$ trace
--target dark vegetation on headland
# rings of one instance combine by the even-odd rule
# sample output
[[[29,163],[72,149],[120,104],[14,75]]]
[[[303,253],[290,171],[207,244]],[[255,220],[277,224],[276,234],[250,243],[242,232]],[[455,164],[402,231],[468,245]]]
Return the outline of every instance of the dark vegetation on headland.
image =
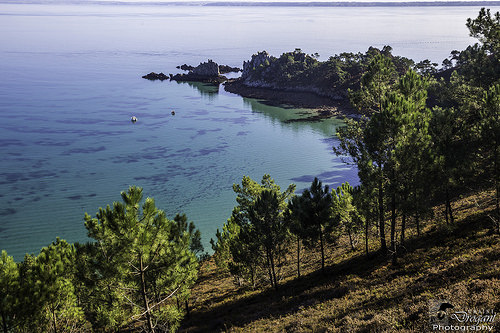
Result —
[[[211,257],[201,254],[200,233],[184,214],[170,220],[156,207],[153,199],[142,200],[142,189],[133,186],[122,193],[122,202],[100,209],[94,218],[85,214],[85,226],[94,242],[73,245],[59,239],[35,255],[26,255],[22,262],[17,263],[3,251],[0,257],[0,319],[2,332],[164,332],[177,330],[205,332],[220,331],[424,332],[430,330],[429,320],[436,320],[438,313],[430,310],[428,301],[446,299],[455,306],[455,311],[470,309],[499,313],[500,270],[500,16],[481,9],[478,18],[466,21],[470,33],[480,41],[462,52],[455,51],[445,64],[450,69],[436,76],[432,65],[399,67],[401,59],[391,55],[388,48],[368,54],[359,76],[357,89],[346,90],[351,106],[367,117],[346,120],[346,125],[337,131],[339,142],[333,151],[358,168],[360,186],[353,187],[346,183],[331,190],[317,179],[301,195],[295,195],[295,184],[282,191],[268,174],[259,183],[247,177],[234,186],[237,204],[226,223],[211,242],[214,253]],[[286,56],[249,70],[259,78],[266,78],[266,68],[286,66],[310,66],[314,59],[297,50]],[[305,77],[276,72],[275,82],[299,82]],[[479,322],[499,330],[500,320]],[[337,67],[332,73],[342,73]]]

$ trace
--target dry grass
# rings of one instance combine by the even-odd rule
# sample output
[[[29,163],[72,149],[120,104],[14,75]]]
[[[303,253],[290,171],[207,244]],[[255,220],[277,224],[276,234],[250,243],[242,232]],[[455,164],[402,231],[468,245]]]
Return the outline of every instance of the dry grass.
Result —
[[[360,243],[357,251],[350,251],[345,239],[329,249],[326,275],[319,272],[319,252],[311,251],[304,257],[302,268],[303,276],[296,278],[294,256],[290,256],[288,266],[284,267],[284,278],[278,292],[268,288],[256,290],[236,287],[231,276],[219,276],[212,260],[204,263],[191,300],[193,310],[182,326],[181,332],[425,332],[429,332],[428,303],[430,299],[447,299],[458,308],[494,309],[497,314],[500,310],[500,243],[499,236],[491,232],[492,192],[485,192],[478,195],[464,197],[454,203],[457,220],[454,225],[445,225],[441,207],[436,207],[436,218],[425,222],[424,232],[419,238],[412,229],[396,267],[391,264],[389,258],[381,255],[364,256]],[[500,331],[500,319],[497,319],[494,331]],[[379,246],[373,238],[372,243],[373,248]]]

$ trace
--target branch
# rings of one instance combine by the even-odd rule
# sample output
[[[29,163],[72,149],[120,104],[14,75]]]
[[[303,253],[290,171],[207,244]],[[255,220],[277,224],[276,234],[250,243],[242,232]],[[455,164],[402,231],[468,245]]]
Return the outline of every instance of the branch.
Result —
[[[151,307],[149,308],[149,312],[150,311],[157,306],[164,302],[170,298],[179,290],[181,286],[179,286],[170,294],[162,300],[159,302],[155,304]],[[135,317],[139,317],[139,318],[145,315],[148,311],[146,310],[141,314],[132,316],[131,318],[133,319]]]
[[[122,296],[133,305],[141,309],[142,307],[136,304],[130,300],[127,296],[123,294]]]

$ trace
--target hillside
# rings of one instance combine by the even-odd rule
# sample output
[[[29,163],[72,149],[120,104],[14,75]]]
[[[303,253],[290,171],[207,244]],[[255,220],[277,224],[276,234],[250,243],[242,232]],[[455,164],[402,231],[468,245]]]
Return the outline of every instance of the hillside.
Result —
[[[215,264],[210,260],[203,264],[198,281],[193,290],[190,300],[192,311],[181,327],[181,332],[412,332],[431,332],[429,321],[429,301],[445,299],[455,306],[456,311],[470,309],[500,311],[500,238],[491,232],[490,215],[494,208],[493,191],[463,197],[452,204],[458,219],[453,225],[444,223],[443,206],[434,207],[435,217],[427,222],[421,236],[417,236],[414,229],[409,230],[409,237],[404,246],[405,252],[400,258],[398,266],[391,265],[389,258],[380,255],[367,258],[363,253],[361,243],[356,251],[348,251],[347,239],[340,239],[336,246],[329,246],[327,274],[320,274],[317,251],[310,251],[304,259],[301,278],[295,278],[294,258],[290,257],[278,293],[270,288],[255,290],[236,287],[231,276],[220,276],[216,271]],[[500,319],[496,317],[493,331],[500,330]],[[370,244],[375,248],[379,246],[373,237]]]

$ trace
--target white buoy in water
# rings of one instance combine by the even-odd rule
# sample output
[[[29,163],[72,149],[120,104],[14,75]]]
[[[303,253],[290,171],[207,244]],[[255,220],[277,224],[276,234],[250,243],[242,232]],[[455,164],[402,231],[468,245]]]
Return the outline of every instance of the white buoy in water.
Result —
[[[131,122],[133,123],[137,122],[137,117],[136,116],[132,116],[131,118]]]

